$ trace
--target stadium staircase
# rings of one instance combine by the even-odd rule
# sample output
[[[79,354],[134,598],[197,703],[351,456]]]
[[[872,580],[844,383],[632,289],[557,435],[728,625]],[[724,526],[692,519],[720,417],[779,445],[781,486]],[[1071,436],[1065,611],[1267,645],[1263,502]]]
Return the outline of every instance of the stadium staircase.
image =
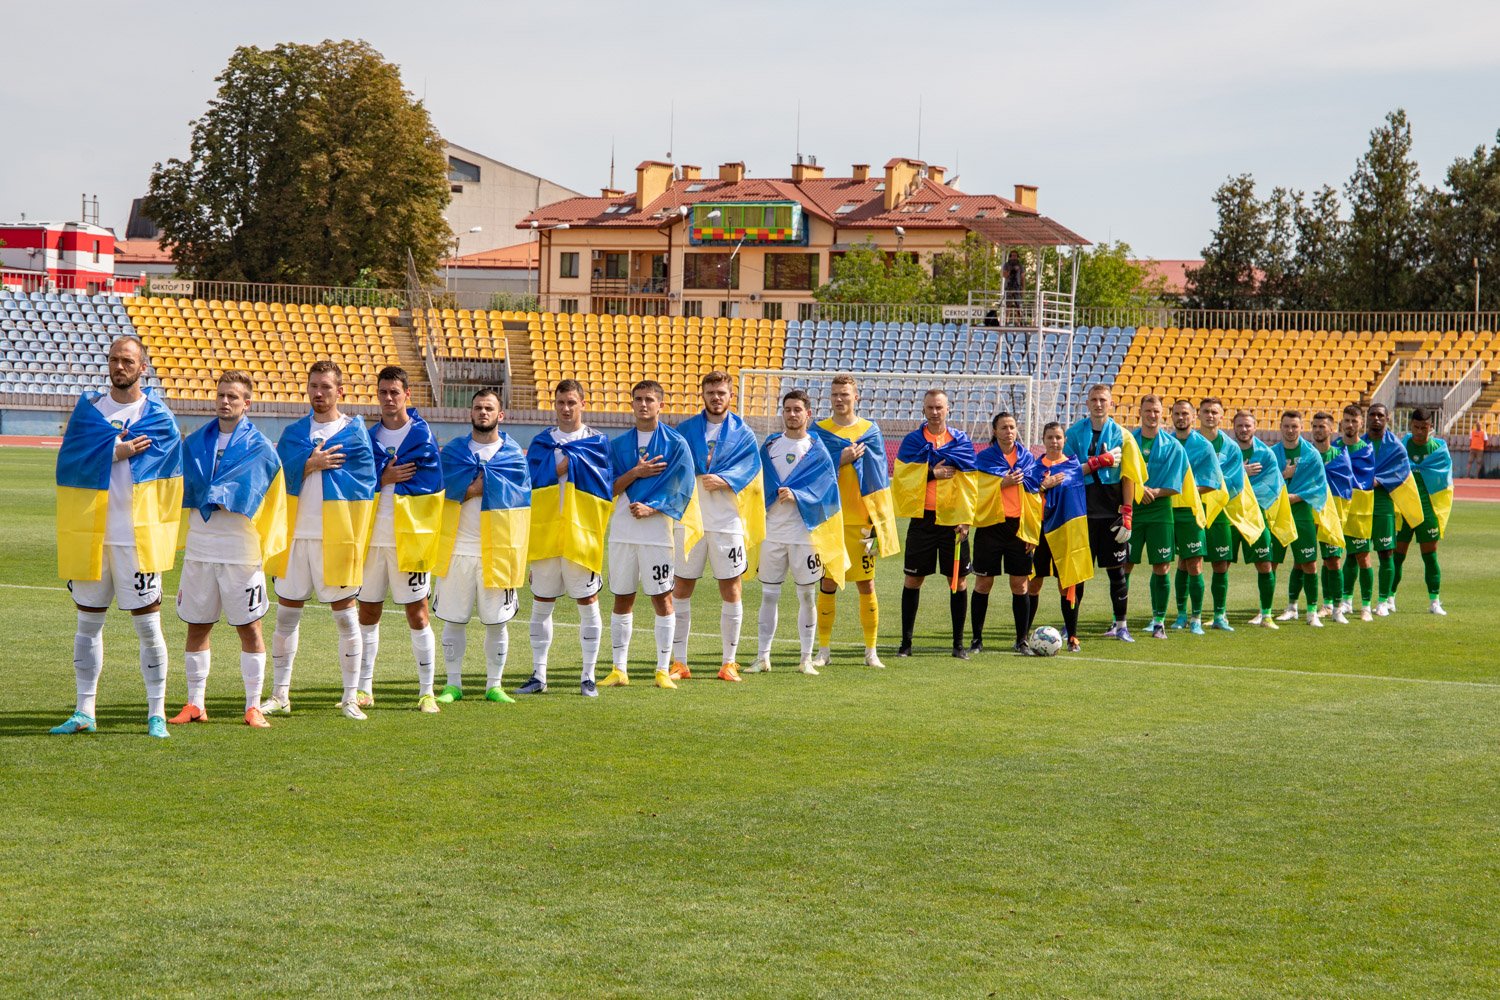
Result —
[[[527,321],[511,319],[502,321],[505,334],[506,354],[509,360],[510,390],[509,406],[516,409],[536,409],[538,396],[535,361],[533,357]]]
[[[420,409],[433,406],[434,396],[421,345],[411,324],[409,313],[403,312],[394,317],[390,327],[395,353],[395,363],[408,373],[412,405]]]

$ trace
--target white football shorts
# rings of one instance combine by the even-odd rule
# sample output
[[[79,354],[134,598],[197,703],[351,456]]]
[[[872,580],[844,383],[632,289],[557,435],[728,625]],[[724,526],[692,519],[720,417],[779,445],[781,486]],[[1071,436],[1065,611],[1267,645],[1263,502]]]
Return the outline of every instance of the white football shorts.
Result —
[[[642,592],[651,597],[670,592],[674,584],[673,546],[620,542],[610,539],[608,551],[609,584],[612,594],[621,595]]]
[[[250,624],[261,619],[269,610],[269,600],[262,565],[212,563],[186,559],[183,565],[176,601],[177,615],[187,624],[213,625],[224,616],[230,625],[238,627]]]
[[[451,559],[447,574],[436,579],[433,606],[433,614],[442,621],[457,624],[467,624],[473,616],[477,604],[480,622],[485,625],[508,624],[515,616],[519,607],[518,592],[514,589],[491,588],[483,586],[481,561],[479,557],[454,555]]]
[[[294,539],[291,543],[285,577],[274,577],[274,588],[278,598],[294,601],[306,601],[315,598],[321,603],[330,604],[356,596],[359,587],[330,587],[324,584],[323,565],[323,545],[320,539]]]
[[[762,583],[779,584],[784,582],[789,569],[794,583],[801,585],[808,585],[819,582],[825,574],[820,557],[811,545],[766,541],[761,546],[758,576]]]
[[[603,586],[602,576],[585,567],[561,557],[553,557],[532,562],[530,569],[531,592],[535,597],[554,600],[565,595],[571,599],[582,600],[596,595]]]
[[[161,573],[140,573],[135,546],[104,545],[101,576],[97,581],[70,580],[67,585],[75,603],[82,607],[107,608],[113,603],[121,610],[130,611],[148,607],[162,599]]]
[[[371,546],[367,551],[362,582],[358,592],[358,600],[367,603],[384,603],[388,595],[394,604],[402,606],[420,601],[428,597],[431,590],[430,574],[423,572],[408,572],[399,570],[395,546]]]

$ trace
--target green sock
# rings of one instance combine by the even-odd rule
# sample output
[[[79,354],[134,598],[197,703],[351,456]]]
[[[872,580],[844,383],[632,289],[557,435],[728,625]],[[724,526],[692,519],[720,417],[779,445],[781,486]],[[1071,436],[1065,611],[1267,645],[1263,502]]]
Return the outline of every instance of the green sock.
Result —
[[[1394,555],[1393,560],[1393,569],[1390,587],[1390,595],[1394,597],[1399,588],[1402,579],[1404,563],[1406,558],[1406,553],[1397,550]]]
[[[1195,620],[1201,617],[1205,589],[1203,576],[1200,571],[1200,574],[1190,575],[1187,580],[1188,594],[1190,601],[1191,615]]]
[[[1379,553],[1378,566],[1378,573],[1379,581],[1378,592],[1379,600],[1383,601],[1392,596],[1393,590],[1392,586],[1393,564],[1392,553],[1388,551]]]
[[[1346,560],[1342,568],[1342,592],[1352,599],[1355,592],[1355,587],[1361,568],[1355,558],[1351,555]]]
[[[1303,572],[1305,590],[1307,597],[1306,611],[1311,612],[1316,611],[1319,605],[1319,584],[1317,572]]]
[[[1270,615],[1274,600],[1275,588],[1275,572],[1274,568],[1268,572],[1260,573],[1258,579],[1261,614]]]
[[[1175,572],[1173,583],[1173,593],[1178,614],[1184,614],[1186,610],[1188,597],[1189,576],[1185,570],[1179,567]]]
[[[1342,579],[1342,568],[1327,568],[1324,584],[1325,601],[1336,606],[1342,602],[1345,596]]]
[[[1220,573],[1216,572],[1212,575],[1211,587],[1215,616],[1227,614],[1227,599],[1229,584],[1229,576],[1228,572]]]
[[[1423,552],[1422,557],[1425,569],[1425,580],[1430,600],[1438,600],[1441,584],[1441,573],[1436,550],[1429,552]]]
[[[1157,620],[1164,619],[1167,609],[1170,592],[1170,582],[1166,574],[1158,574],[1153,572],[1151,576],[1150,591],[1153,618]]]
[[[1294,565],[1289,571],[1288,595],[1287,599],[1289,604],[1296,604],[1303,587],[1303,571]]]
[[[1358,566],[1358,579],[1363,605],[1367,607],[1372,603],[1375,578],[1375,572],[1373,567],[1365,566]]]

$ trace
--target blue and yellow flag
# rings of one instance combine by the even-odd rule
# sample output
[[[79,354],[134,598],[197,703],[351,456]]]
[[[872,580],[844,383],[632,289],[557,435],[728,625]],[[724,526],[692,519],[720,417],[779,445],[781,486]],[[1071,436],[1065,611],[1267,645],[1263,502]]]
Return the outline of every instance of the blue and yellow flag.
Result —
[[[1049,467],[1045,458],[1034,463],[1027,475],[1027,489],[1041,498],[1043,507],[1040,528],[1051,551],[1059,584],[1065,591],[1092,578],[1094,569],[1087,524],[1087,499],[1082,467],[1075,457],[1067,456]],[[1041,481],[1050,475],[1063,475],[1064,481],[1042,492]]]
[[[1441,438],[1435,436],[1429,439],[1437,446],[1434,451],[1417,459],[1409,459],[1416,481],[1425,491],[1438,522],[1440,539],[1445,534],[1453,503],[1453,483],[1451,454],[1446,442]],[[1411,441],[1409,433],[1403,440],[1403,448]],[[1419,521],[1407,523],[1420,525]]]
[[[1354,495],[1355,482],[1352,465],[1346,450],[1331,445],[1328,451],[1322,454],[1329,495],[1328,503],[1339,526],[1339,537],[1344,538],[1344,526],[1348,520],[1350,503]],[[1347,544],[1347,540],[1339,544]]]
[[[1253,543],[1260,538],[1265,529],[1265,522],[1252,487],[1245,473],[1243,457],[1238,443],[1220,431],[1219,440],[1223,441],[1222,451],[1216,451],[1226,498],[1223,512],[1235,529],[1245,540]]]
[[[1099,443],[1095,455],[1118,448],[1122,451],[1120,460],[1116,465],[1085,474],[1085,484],[1092,480],[1100,484],[1110,485],[1129,480],[1135,484],[1135,498],[1139,499],[1141,487],[1147,484],[1148,472],[1135,437],[1124,432],[1118,423],[1107,417],[1100,431]],[[1079,460],[1081,466],[1088,462],[1093,439],[1093,430],[1090,418],[1085,417],[1077,421],[1065,432],[1064,454]]]
[[[614,479],[609,439],[601,433],[592,433],[575,440],[558,444],[550,428],[533,437],[526,454],[532,493],[529,560],[564,558],[597,574],[603,571],[606,531],[613,504],[612,487]],[[561,481],[557,472],[558,454],[567,457],[567,472]]]
[[[1159,429],[1152,442],[1149,457],[1145,463],[1147,471],[1145,485],[1151,488],[1173,490],[1175,496],[1184,494],[1191,483],[1191,477],[1185,450],[1173,435]],[[1141,428],[1134,428],[1125,438],[1135,442],[1139,451],[1144,438]],[[1202,511],[1201,503],[1193,510],[1201,525]]]
[[[1258,437],[1252,439],[1251,456],[1243,461],[1247,464],[1258,463],[1261,471],[1253,473],[1246,469],[1247,484],[1263,514],[1264,522],[1276,540],[1285,545],[1291,545],[1297,534],[1285,481],[1282,475],[1282,466],[1272,448]]]
[[[435,569],[443,519],[444,497],[443,469],[437,441],[428,424],[415,408],[408,408],[407,413],[411,425],[399,448],[393,453],[383,450],[376,437],[379,421],[369,427],[370,443],[374,457],[377,486],[388,465],[414,464],[416,468],[412,478],[395,485],[393,498],[394,534],[398,570],[410,573],[431,572]]]
[[[483,463],[470,447],[471,435],[463,435],[448,442],[441,454],[445,496],[436,574],[444,577],[449,571],[465,494],[477,476],[484,479],[480,501],[480,521],[482,585],[489,589],[518,589],[526,584],[530,533],[532,491],[526,456],[514,440],[502,432],[498,451]]]
[[[693,460],[695,476],[716,475],[728,482],[735,494],[740,517],[744,527],[747,555],[765,540],[765,488],[763,479],[761,451],[751,430],[737,414],[727,413],[714,443],[710,445],[707,439],[708,420],[705,413],[701,412],[679,424],[676,430],[686,443]]]
[[[1346,538],[1369,539],[1372,532],[1374,471],[1375,452],[1370,443],[1361,437],[1353,448],[1341,437],[1334,443],[1345,455],[1349,463],[1352,481],[1352,492],[1345,511],[1343,527]]]
[[[361,585],[366,551],[374,516],[377,478],[369,436],[358,418],[350,418],[344,427],[324,443],[325,450],[337,444],[345,460],[341,467],[322,470],[322,539],[324,584],[329,587],[350,588]],[[311,413],[285,428],[277,444],[286,486],[288,526],[296,526],[305,465],[314,448],[311,433],[312,417]],[[266,569],[272,576],[284,576],[290,547],[267,563]]]
[[[942,525],[972,524],[978,497],[978,485],[973,444],[962,430],[950,427],[946,430],[950,438],[940,447],[934,447],[921,427],[904,436],[898,451],[892,488],[896,515],[916,519],[924,517],[926,506],[926,493],[931,469],[942,462],[958,470],[950,479],[935,480],[935,507],[936,523]]]
[[[804,526],[809,532],[811,545],[820,558],[826,575],[841,589],[844,584],[849,562],[843,536],[842,506],[836,467],[827,449],[818,436],[812,435],[809,451],[799,459],[784,480],[780,477],[771,456],[770,446],[783,435],[773,432],[762,447],[760,456],[765,478],[765,510],[777,501],[782,486],[792,491]]]
[[[684,551],[691,551],[703,535],[701,513],[696,494],[696,479],[692,457],[686,444],[678,433],[660,422],[644,448],[638,445],[637,430],[631,427],[611,441],[612,470],[616,479],[635,467],[641,458],[659,456],[665,460],[667,468],[657,476],[634,480],[625,491],[626,501],[643,503],[680,524],[683,530]]]
[[[1183,491],[1173,498],[1172,507],[1193,510],[1200,527],[1205,528],[1213,522],[1228,503],[1229,496],[1224,484],[1219,458],[1210,442],[1198,430],[1190,430],[1186,440],[1178,439],[1186,454],[1187,466]],[[1186,481],[1191,477],[1191,487]]]
[[[107,526],[108,494],[115,447],[123,439],[145,435],[151,440],[148,449],[128,459],[132,483],[131,506],[139,570],[143,573],[165,573],[174,564],[183,494],[181,437],[174,417],[155,390],[147,389],[140,418],[129,426],[115,427],[94,405],[103,393],[86,391],[78,401],[68,423],[56,464],[58,571],[63,580],[97,581],[102,575],[104,540]]]
[[[283,469],[274,446],[248,418],[241,418],[225,442],[222,455],[217,454],[221,436],[218,418],[212,419],[183,440],[184,470],[183,508],[208,521],[220,510],[246,517],[252,523],[259,539],[262,564],[283,552],[289,546],[289,526],[286,515],[287,499]]]
[[[1313,511],[1320,541],[1330,545],[1341,546],[1345,544],[1341,518],[1338,514],[1337,506],[1329,503],[1329,493],[1325,464],[1311,442],[1305,438],[1299,438],[1299,457],[1290,480],[1285,482],[1289,501],[1294,494]],[[1277,441],[1271,448],[1276,457],[1278,469],[1284,473],[1288,463],[1286,448],[1282,441]]]
[[[1037,463],[1035,456],[1017,440],[1014,449],[1014,461],[1007,457],[999,445],[994,442],[978,452],[975,459],[977,494],[973,525],[977,528],[1001,523],[1006,520],[1001,478],[1013,471],[1019,472],[1023,478],[1022,484],[1014,487],[1021,495],[1022,522],[1032,528],[1033,533],[1025,539],[1036,544],[1042,516],[1041,497],[1026,491],[1025,478]],[[1027,505],[1035,508],[1028,518]]]
[[[1388,428],[1379,442],[1373,441],[1366,434],[1364,439],[1370,442],[1374,450],[1372,479],[1375,487],[1383,489],[1389,494],[1397,515],[1411,524],[1420,524],[1424,518],[1420,497],[1406,449],[1395,433]]]
[[[862,417],[846,427],[830,417],[815,424],[815,430],[839,468],[840,487],[846,525],[855,522],[861,512],[870,522],[878,542],[880,558],[899,554],[901,546],[895,520],[895,510],[883,436],[878,426]],[[842,450],[851,444],[863,444],[865,449],[859,458],[848,464],[841,464]]]

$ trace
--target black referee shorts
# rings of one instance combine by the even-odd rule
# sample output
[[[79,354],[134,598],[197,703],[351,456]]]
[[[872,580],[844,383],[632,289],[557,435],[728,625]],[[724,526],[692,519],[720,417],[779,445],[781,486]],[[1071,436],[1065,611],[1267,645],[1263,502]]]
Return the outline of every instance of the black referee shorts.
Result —
[[[937,525],[933,511],[927,511],[921,519],[912,519],[909,523],[905,548],[904,571],[908,576],[923,577],[936,574],[947,577],[952,574],[957,530],[955,526]],[[965,539],[958,547],[960,576],[966,576],[971,572],[969,540]]]
[[[993,577],[1001,575],[1014,576],[1029,576],[1032,571],[1032,556],[1026,551],[1025,544],[1018,536],[1020,520],[1009,518],[1001,523],[978,528],[973,532],[974,552],[974,572],[976,576]]]

